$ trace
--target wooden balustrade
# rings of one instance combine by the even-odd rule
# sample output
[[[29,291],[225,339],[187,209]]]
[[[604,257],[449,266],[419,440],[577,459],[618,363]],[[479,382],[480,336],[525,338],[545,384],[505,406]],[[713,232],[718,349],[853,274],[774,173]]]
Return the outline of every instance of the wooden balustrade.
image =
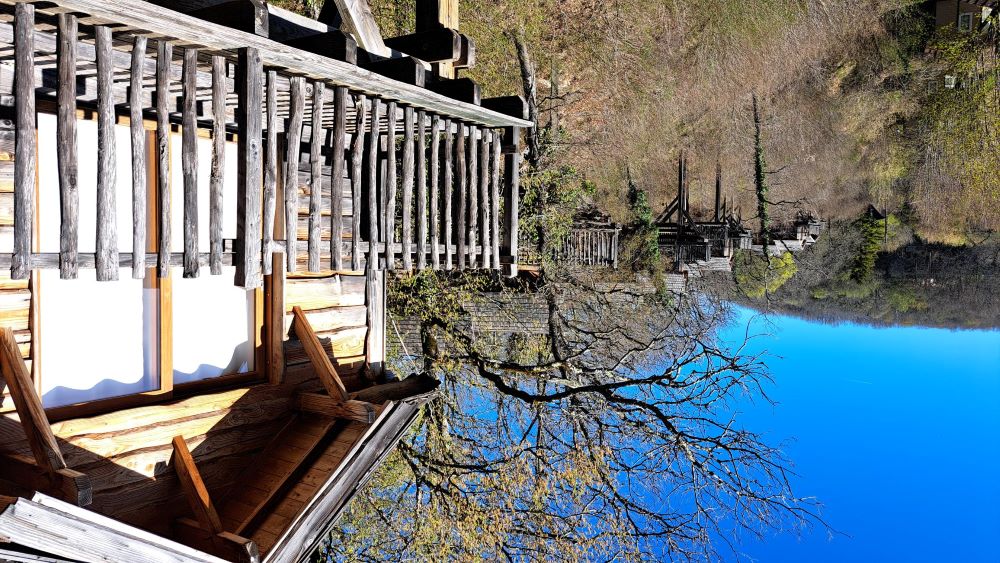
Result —
[[[288,273],[371,269],[488,268],[516,271],[518,189],[518,132],[526,122],[370,73],[246,33],[188,17],[136,0],[118,0],[113,12],[90,0],[58,0],[37,5],[0,0],[0,12],[13,13],[13,23],[0,22],[0,43],[13,47],[14,68],[3,66],[9,92],[0,91],[0,104],[13,102],[16,130],[12,247],[0,254],[0,267],[10,267],[13,279],[25,279],[35,268],[59,268],[63,278],[76,278],[79,268],[96,268],[98,280],[117,280],[119,268],[133,266],[137,278],[153,267],[162,278],[181,265],[184,277],[221,274],[225,265],[236,266],[236,284],[255,289],[272,270],[271,253],[284,251]],[[94,252],[79,252],[77,120],[95,114],[98,124],[97,231]],[[59,253],[38,251],[36,205],[38,166],[58,167],[60,239]],[[58,163],[37,163],[36,116],[37,110],[57,113]],[[119,233],[116,201],[131,197],[132,233]],[[115,171],[121,158],[132,160],[131,193],[122,190]],[[234,240],[224,240],[222,216],[229,206],[236,207],[237,231]],[[181,170],[170,170],[170,135],[180,129]],[[171,233],[171,199],[182,201],[183,233]],[[225,167],[226,138],[237,140],[237,170]],[[116,146],[115,124],[129,124],[131,147]],[[210,162],[199,162],[198,138],[212,138]],[[227,175],[236,173],[236,202],[224,196]],[[145,19],[168,14],[179,22],[176,29]],[[182,194],[171,193],[171,173],[182,177]],[[199,208],[199,189],[209,191],[207,210]],[[132,250],[120,253],[119,242],[131,234]],[[199,217],[209,216],[208,234],[199,232]],[[199,185],[200,169],[209,168],[208,186]],[[165,252],[175,240],[182,241],[182,252]],[[209,253],[199,252],[199,242],[208,239]]]

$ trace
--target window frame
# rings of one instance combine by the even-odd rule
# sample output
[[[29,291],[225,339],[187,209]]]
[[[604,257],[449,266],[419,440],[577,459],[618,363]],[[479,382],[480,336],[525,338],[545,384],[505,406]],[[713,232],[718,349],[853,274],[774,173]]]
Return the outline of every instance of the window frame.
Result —
[[[957,28],[959,32],[972,32],[974,28],[975,13],[971,12],[960,12],[957,21]],[[964,22],[967,21],[967,28]]]
[[[263,344],[269,340],[264,333],[267,328],[264,309],[265,294],[263,288],[253,289],[253,326],[254,366],[249,372],[229,374],[175,385],[173,379],[173,275],[159,278],[156,266],[147,269],[144,286],[157,290],[157,360],[159,385],[158,389],[44,409],[48,418],[53,421],[96,415],[122,409],[159,403],[210,390],[217,390],[267,381],[266,352]],[[146,141],[147,185],[147,252],[158,253],[158,223],[159,202],[156,196],[156,180],[158,176],[158,163],[155,138],[156,122],[144,118]],[[32,363],[31,372],[36,392],[41,398],[42,382],[44,375],[40,351],[44,343],[41,333],[40,310],[44,300],[44,288],[41,283],[40,272],[36,268],[30,275],[31,302],[29,314],[32,349],[31,355]],[[55,114],[56,105],[39,99],[37,113]],[[43,163],[36,165],[35,191],[35,216],[40,217],[38,192],[39,188],[38,169]],[[77,108],[77,120],[93,120],[97,117],[93,111]],[[39,220],[33,224],[33,251],[39,252]],[[115,125],[129,126],[129,116],[117,115]],[[182,131],[179,125],[171,124],[171,134]],[[198,129],[199,136],[208,136],[208,130]],[[36,128],[36,146],[38,141]]]

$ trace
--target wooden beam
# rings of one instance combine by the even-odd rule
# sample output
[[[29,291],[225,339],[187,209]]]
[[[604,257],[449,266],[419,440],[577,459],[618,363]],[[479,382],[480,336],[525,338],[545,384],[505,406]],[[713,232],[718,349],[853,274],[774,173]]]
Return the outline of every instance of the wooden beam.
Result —
[[[459,30],[459,0],[415,0],[415,25],[417,32],[427,31],[442,27]]]
[[[278,124],[277,101],[278,97],[277,82],[277,72],[271,69],[267,69],[265,78],[266,84],[266,95],[265,108],[267,129],[265,134],[264,157],[263,204],[262,210],[263,248],[262,271],[263,275],[268,276],[272,274],[274,266],[273,260],[273,243],[275,239],[275,220],[277,204],[278,160],[279,147],[278,142]]]
[[[368,211],[368,225],[367,234],[370,245],[368,257],[368,270],[379,269],[379,255],[378,251],[379,233],[378,216],[379,202],[378,191],[379,177],[378,172],[379,162],[380,112],[381,100],[377,97],[371,97],[370,120],[367,132],[366,169],[366,184]],[[361,209],[355,209],[353,213],[358,213]]]
[[[224,182],[225,169],[226,125],[226,91],[225,58],[213,55],[212,60],[212,153],[209,188],[209,211],[210,273],[214,275],[222,275]],[[270,242],[272,233],[268,229],[273,222],[274,171],[268,158],[274,158],[274,148],[270,146],[265,149],[271,152],[265,156],[265,170],[271,172],[270,201],[265,187],[265,209],[270,203],[271,211],[270,223],[266,219],[264,237],[266,242]],[[270,260],[267,261],[265,274],[270,272]],[[269,121],[269,134],[273,128],[273,121]],[[269,98],[267,104],[274,104],[273,99]],[[268,118],[272,116],[268,105]]]
[[[289,118],[287,122],[285,131],[286,139],[286,151],[283,187],[284,191],[285,219],[285,231],[287,240],[294,241],[296,237],[298,218],[298,173],[301,145],[301,137],[304,118],[304,80],[300,77],[292,77],[290,81],[290,101]],[[297,266],[297,254],[294,250],[294,246],[288,246],[286,250],[286,269],[288,273],[295,273]]]
[[[507,143],[516,149],[510,153],[505,155],[505,170],[503,180],[504,217],[503,224],[504,234],[501,242],[503,258],[507,258],[509,262],[505,273],[510,276],[516,276],[517,272],[519,213],[520,183],[520,168],[521,156],[519,148],[520,138],[520,127],[510,127],[505,129],[504,136]]]
[[[440,256],[437,251],[440,240],[439,235],[441,220],[439,213],[440,147],[440,117],[434,113],[431,124],[431,136],[429,162],[430,166],[430,186],[429,203],[430,223],[431,267],[435,270],[440,269]]]
[[[458,59],[453,64],[454,69],[465,69],[474,67],[476,60],[476,47],[475,42],[471,37],[464,35],[460,35],[461,45],[461,53]]]
[[[194,519],[182,517],[175,520],[173,529],[176,539],[186,545],[237,563],[259,563],[260,555],[258,546],[252,540],[225,531],[214,534],[201,528],[198,522]]]
[[[391,79],[420,87],[424,87],[426,83],[426,70],[421,61],[412,57],[405,57],[381,59],[376,61],[364,62],[361,66],[366,69]]]
[[[352,142],[351,153],[351,175],[352,213],[352,270],[357,271],[361,269],[361,204],[364,134],[366,114],[364,109],[366,102],[365,95],[356,95],[354,100],[355,104],[355,125]]]
[[[172,441],[173,451],[172,463],[183,490],[187,501],[201,528],[215,535],[223,531],[221,521],[183,436],[175,436]]]
[[[490,247],[491,241],[490,230],[490,211],[491,207],[490,200],[490,143],[491,132],[483,129],[479,143],[480,195],[479,209],[480,219],[480,246],[482,250],[482,267],[487,269],[491,267],[492,251]]]
[[[481,100],[482,107],[495,111],[502,114],[522,119],[528,119],[528,106],[524,98],[519,95],[514,95],[510,96],[506,96],[487,98]]]
[[[59,178],[61,221],[60,226],[60,279],[76,279],[78,275],[77,255],[78,247],[79,195],[77,181],[77,166],[78,160],[76,122],[76,61],[78,33],[78,24],[75,14],[62,13],[58,15],[57,76],[57,159]],[[133,76],[133,90],[135,80],[142,80]],[[130,92],[134,97],[138,93]],[[140,252],[145,252],[144,245]]]
[[[112,36],[110,26],[94,26],[97,72],[98,145],[97,168],[97,195],[96,280],[101,281],[118,280],[119,260],[117,237],[116,188],[117,179],[116,170],[115,112],[113,91]]]
[[[456,187],[458,191],[457,198],[457,209],[453,209],[454,214],[457,218],[458,254],[458,268],[463,271],[466,267],[467,255],[467,224],[466,220],[467,192],[468,187],[466,177],[467,169],[466,164],[465,125],[459,122],[457,126],[457,140],[455,148],[456,159],[455,168],[457,175]]]
[[[286,45],[326,57],[331,58],[354,65],[358,64],[358,49],[357,42],[351,37],[336,29],[330,29],[324,33],[317,33],[283,41]]]
[[[402,268],[407,271],[412,270],[412,248],[413,234],[412,229],[414,174],[415,157],[414,150],[414,112],[412,107],[405,106],[403,119],[404,129],[402,161],[401,165],[402,173],[402,200],[401,204],[402,218],[401,240],[402,248]]]
[[[416,171],[416,218],[417,228],[416,237],[417,269],[422,270],[426,268],[427,258],[426,254],[427,236],[427,171],[426,167],[427,157],[426,132],[426,114],[421,109],[417,114]]]
[[[383,57],[390,57],[392,52],[385,44],[378,26],[369,7],[367,0],[331,0],[338,10],[341,20],[341,28],[352,34],[361,48]]]
[[[320,266],[322,190],[322,147],[325,140],[325,133],[322,125],[325,89],[325,83],[317,81],[313,83],[312,106],[312,112],[310,128],[310,189],[308,235],[308,272],[319,272]],[[334,186],[331,181],[331,191]]]
[[[34,64],[35,5],[19,2],[15,5],[14,34],[15,65],[14,69],[15,135],[14,180],[14,237],[11,279],[27,279],[32,268],[31,259],[34,224],[36,165],[36,141]]]
[[[269,25],[268,8],[265,0],[233,0],[188,12],[186,13],[203,20],[263,37],[269,37]]]
[[[199,277],[198,250],[198,177],[197,118],[197,75],[198,53],[196,49],[186,48],[183,54],[182,79],[182,147],[181,153],[183,181],[183,218],[184,278],[195,278]],[[241,140],[245,131],[240,131]]]
[[[427,62],[450,62],[458,60],[462,55],[462,39],[460,34],[453,29],[441,27],[435,29],[401,36],[384,40],[387,46]]]
[[[491,193],[491,217],[492,221],[491,228],[491,246],[493,254],[492,265],[493,269],[500,269],[500,177],[501,155],[501,140],[498,132],[494,132],[492,136],[492,153],[490,181]]]
[[[385,232],[383,237],[386,243],[385,262],[385,269],[392,272],[395,268],[395,252],[393,247],[395,234],[397,179],[396,168],[396,143],[397,129],[396,125],[397,105],[395,101],[389,101],[387,108],[387,165],[385,177],[385,186],[384,203],[385,215],[383,222]]]
[[[428,84],[427,88],[432,91],[466,103],[474,104],[478,106],[481,102],[481,89],[479,85],[470,78],[459,78],[451,80],[447,79],[442,79]]]
[[[249,289],[262,287],[261,217],[262,163],[262,141],[263,69],[258,50],[250,48],[240,48],[236,87],[238,100],[237,113],[238,150],[237,211],[237,238],[236,285]]]
[[[344,192],[343,188],[346,163],[345,153],[346,143],[346,113],[348,92],[346,88],[338,86],[334,90],[334,121],[331,171],[331,267],[336,271],[343,270],[342,238],[343,234],[343,202]]]
[[[170,151],[169,144],[170,128],[168,100],[169,96],[172,52],[172,46],[167,40],[159,40],[157,47],[156,78],[156,120],[157,189],[159,214],[157,227],[158,233],[158,248],[165,250],[158,253],[158,277],[167,278],[170,274],[170,252],[164,251],[171,248],[171,206]]]
[[[476,249],[478,237],[478,213],[479,203],[478,199],[479,187],[479,169],[478,164],[479,150],[478,129],[470,125],[467,139],[468,149],[467,154],[468,176],[468,186],[467,209],[462,212],[467,214],[469,262],[469,268],[477,268],[478,260]]]
[[[78,506],[87,506],[92,503],[93,495],[91,482],[88,475],[68,468],[57,469],[50,472],[37,465],[31,458],[17,455],[0,455],[0,479],[10,482],[30,490],[42,492]]]
[[[276,253],[271,256],[271,273],[265,276],[265,321],[268,325],[265,333],[268,339],[268,383],[278,385],[284,381],[285,367],[284,341],[285,333],[285,310],[284,306],[285,288],[285,282],[284,259],[281,253]]]
[[[365,349],[366,364],[368,368],[367,374],[370,380],[380,380],[384,373],[386,337],[385,331],[386,317],[385,301],[386,297],[386,281],[385,272],[368,269],[366,276],[365,294],[366,306],[366,322],[368,329],[366,336]]]
[[[144,67],[147,44],[147,38],[142,35],[136,35],[133,40],[131,56],[129,99],[130,121],[130,134],[132,158],[132,215],[133,231],[132,244],[133,264],[145,264],[147,240],[146,226],[148,221],[147,212],[148,169],[146,141],[147,137],[143,122]],[[144,279],[146,271],[144,267],[133,267],[133,279]]]
[[[298,393],[295,398],[295,408],[301,411],[347,420],[356,421],[372,425],[384,406],[356,400],[350,400],[342,401],[324,394],[316,393]]]
[[[445,120],[443,127],[445,142],[443,155],[444,165],[442,200],[444,204],[443,217],[443,227],[445,250],[445,270],[451,270],[453,266],[452,248],[453,234],[453,199],[454,195],[453,186],[454,179],[453,170],[453,157],[454,153],[452,127],[452,120]]]
[[[300,306],[294,306],[293,311],[294,318],[293,323],[296,334],[301,342],[313,366],[317,376],[331,397],[344,401],[348,399],[347,392],[345,387],[316,335]]]
[[[439,380],[425,373],[412,375],[400,381],[380,384],[372,386],[351,394],[351,398],[357,401],[363,401],[368,403],[381,405],[388,401],[397,401],[432,392],[440,385]]]

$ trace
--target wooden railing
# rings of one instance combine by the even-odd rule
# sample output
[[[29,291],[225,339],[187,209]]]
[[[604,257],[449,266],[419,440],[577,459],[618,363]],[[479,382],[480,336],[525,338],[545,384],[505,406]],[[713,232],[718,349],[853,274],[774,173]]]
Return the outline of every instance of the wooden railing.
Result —
[[[139,0],[57,0],[38,5],[0,0],[0,13],[13,14],[13,23],[0,22],[0,45],[13,47],[12,98],[15,124],[13,253],[0,256],[0,267],[9,264],[13,279],[24,279],[35,268],[59,268],[63,278],[76,278],[79,268],[96,268],[97,280],[117,280],[119,268],[142,264],[167,277],[172,266],[183,266],[184,277],[197,277],[204,266],[219,275],[223,265],[235,265],[237,285],[254,289],[273,268],[272,254],[284,252],[288,272],[355,269],[490,268],[516,271],[518,206],[519,129],[531,123],[368,72],[351,64],[293,48],[259,36],[203,21]],[[35,135],[36,110],[46,104],[56,110],[61,227],[59,253],[37,253],[35,207],[37,166],[57,163],[38,163]],[[78,111],[94,112],[98,125],[97,230],[95,253],[79,253],[76,130]],[[115,147],[114,123],[129,122],[131,130],[133,232],[117,233],[116,202],[116,164],[124,147]],[[208,234],[199,232],[198,177],[197,136],[212,137]],[[181,131],[183,194],[170,193],[169,134],[178,124]],[[222,213],[227,205],[237,208],[237,235],[231,242],[222,238]],[[224,168],[225,135],[235,135],[238,142],[238,170]],[[171,197],[183,197],[184,232],[170,231]],[[236,202],[222,200],[225,175],[236,173],[238,183]],[[147,244],[146,207],[156,205],[156,244]],[[175,236],[183,237],[183,253],[147,252],[147,248],[169,249]],[[155,145],[147,159],[144,128],[155,128]],[[118,239],[131,233],[133,252],[119,253]],[[155,177],[155,202],[146,202],[146,181]],[[199,253],[198,239],[208,235],[210,252]],[[308,200],[299,202],[299,189],[304,187]],[[135,267],[134,277],[144,277],[144,267]],[[324,194],[324,177],[332,187]]]
[[[586,228],[574,228],[561,240],[551,245],[553,259],[561,263],[577,265],[597,265],[617,268],[618,260],[618,248],[620,228],[616,227],[588,227]]]

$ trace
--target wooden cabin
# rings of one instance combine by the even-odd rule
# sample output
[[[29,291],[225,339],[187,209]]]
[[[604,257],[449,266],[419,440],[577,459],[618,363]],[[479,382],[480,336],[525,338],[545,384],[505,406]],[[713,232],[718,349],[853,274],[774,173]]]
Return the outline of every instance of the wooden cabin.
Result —
[[[474,45],[457,31],[456,0],[418,0],[418,34],[382,39],[364,0],[327,2],[316,21],[270,7],[260,0],[57,0],[35,3],[0,0],[0,268],[0,345],[0,560],[77,561],[300,561],[308,558],[360,487],[399,440],[437,384],[425,375],[400,379],[385,370],[385,272],[431,268],[517,271],[519,130],[530,126],[520,97],[480,99],[478,86],[455,73],[473,62]]]
[[[971,32],[977,30],[982,22],[998,7],[998,2],[994,0],[936,0],[935,5],[935,23],[938,28],[952,27],[961,32]]]

